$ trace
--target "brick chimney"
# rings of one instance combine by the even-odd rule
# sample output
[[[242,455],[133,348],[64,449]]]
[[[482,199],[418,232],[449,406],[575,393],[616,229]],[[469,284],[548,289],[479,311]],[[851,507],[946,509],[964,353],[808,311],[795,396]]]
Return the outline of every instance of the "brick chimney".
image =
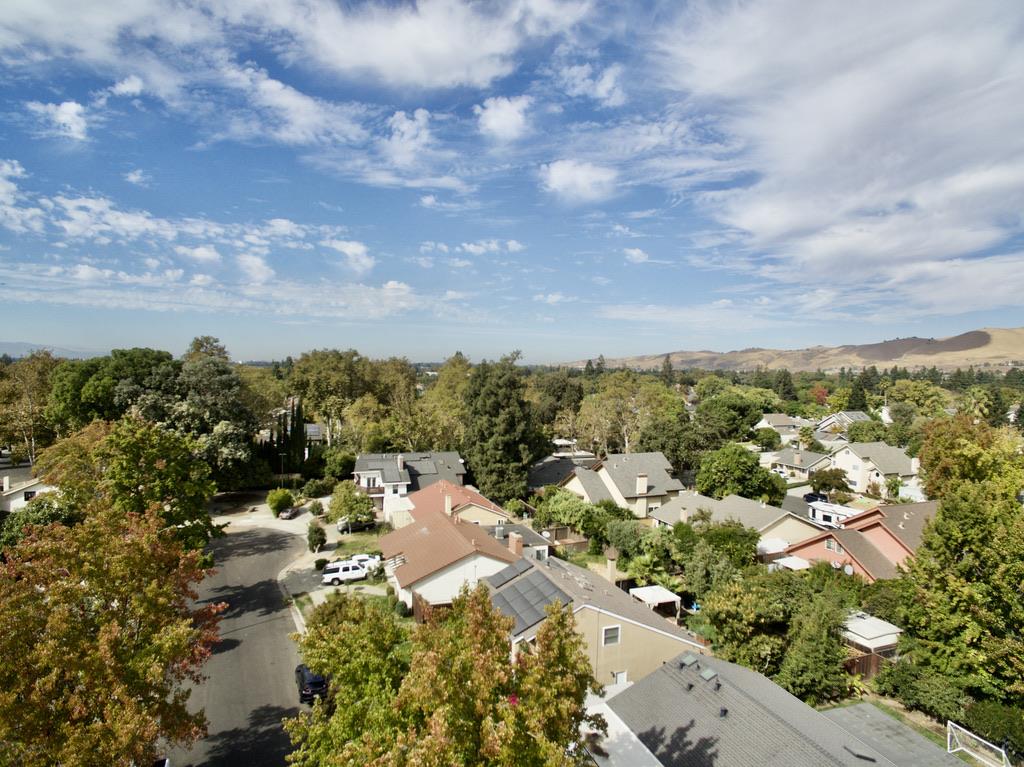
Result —
[[[517,556],[522,556],[523,550],[523,538],[521,534],[517,532],[510,532],[508,536],[508,546],[510,551]]]
[[[640,496],[648,494],[648,475],[645,473],[638,473],[636,476],[636,495]]]
[[[445,494],[444,499],[444,511],[447,516],[451,516],[452,512],[452,499],[449,494]]]

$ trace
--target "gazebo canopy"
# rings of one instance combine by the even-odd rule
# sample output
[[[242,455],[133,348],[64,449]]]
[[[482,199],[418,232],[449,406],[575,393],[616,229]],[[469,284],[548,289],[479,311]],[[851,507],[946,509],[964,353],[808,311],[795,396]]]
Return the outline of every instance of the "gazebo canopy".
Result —
[[[673,603],[678,606],[681,601],[680,597],[667,589],[659,585],[651,585],[642,587],[634,587],[629,590],[630,595],[653,608],[661,604],[669,603]]]

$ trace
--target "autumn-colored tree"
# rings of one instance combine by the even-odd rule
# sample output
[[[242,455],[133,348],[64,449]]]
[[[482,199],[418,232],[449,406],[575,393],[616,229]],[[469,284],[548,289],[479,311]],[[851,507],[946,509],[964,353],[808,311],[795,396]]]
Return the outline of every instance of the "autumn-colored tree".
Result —
[[[216,639],[218,616],[224,605],[193,606],[196,585],[206,574],[198,551],[185,551],[156,513],[134,514],[107,507],[90,507],[83,522],[70,528],[59,524],[32,528],[20,543],[6,552],[0,567],[0,689],[0,762],[23,767],[137,765],[150,764],[160,741],[188,744],[205,734],[205,715],[187,708],[189,693],[179,685],[186,680],[199,681],[202,665]]]

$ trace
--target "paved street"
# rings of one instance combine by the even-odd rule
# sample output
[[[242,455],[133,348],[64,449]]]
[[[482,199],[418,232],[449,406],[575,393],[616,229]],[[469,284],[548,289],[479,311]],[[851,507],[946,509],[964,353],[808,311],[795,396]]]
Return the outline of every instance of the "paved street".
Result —
[[[212,602],[226,601],[229,605],[221,624],[222,639],[206,667],[207,681],[193,690],[191,706],[205,708],[209,724],[209,736],[189,750],[176,749],[169,754],[174,767],[281,767],[290,744],[280,724],[282,717],[295,715],[299,710],[293,672],[298,660],[296,649],[288,635],[296,630],[289,607],[285,604],[276,579],[280,570],[305,550],[305,539],[279,530],[249,526],[233,531],[229,526],[226,536],[213,543],[217,572],[202,584],[200,600]]]

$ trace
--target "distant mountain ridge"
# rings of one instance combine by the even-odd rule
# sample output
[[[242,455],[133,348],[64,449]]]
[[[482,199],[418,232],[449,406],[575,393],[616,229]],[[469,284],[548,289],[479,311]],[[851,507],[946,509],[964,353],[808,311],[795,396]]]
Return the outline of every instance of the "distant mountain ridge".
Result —
[[[901,338],[869,344],[831,347],[819,346],[795,350],[752,348],[726,352],[702,351],[684,351],[668,352],[674,368],[695,368],[731,371],[786,368],[793,371],[836,370],[842,367],[859,368],[874,365],[881,367],[935,367],[944,370],[973,366],[1003,367],[1024,366],[1024,328],[984,328],[945,338]],[[665,357],[664,353],[607,359],[606,366],[610,368],[659,369]],[[584,367],[587,360],[568,363],[569,367]]]
[[[0,355],[5,354],[15,358],[26,356],[37,350],[43,349],[48,350],[56,357],[83,359],[105,355],[110,352],[57,347],[50,345],[25,342],[10,342],[0,341]]]

